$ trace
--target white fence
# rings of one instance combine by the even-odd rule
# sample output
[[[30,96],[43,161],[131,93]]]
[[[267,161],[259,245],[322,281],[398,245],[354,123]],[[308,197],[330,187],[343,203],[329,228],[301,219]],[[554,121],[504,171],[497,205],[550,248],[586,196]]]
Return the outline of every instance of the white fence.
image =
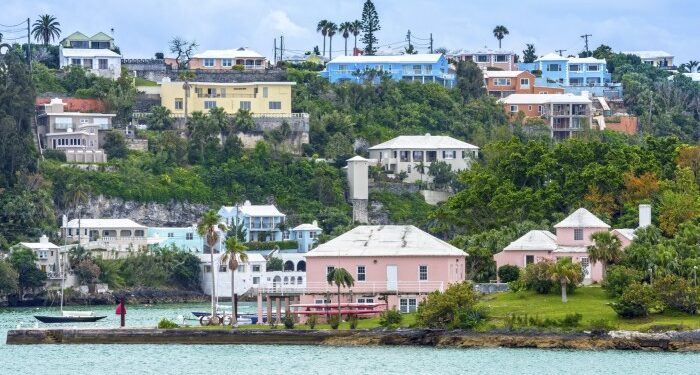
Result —
[[[386,282],[355,282],[352,287],[341,287],[341,293],[369,294],[390,293],[415,293],[420,294],[429,293],[435,291],[444,291],[444,282],[424,281],[399,281],[390,285]],[[303,287],[291,285],[274,284],[271,286],[254,289],[263,294],[271,293],[278,294],[312,294],[337,293],[338,288],[335,284],[331,284],[320,282],[308,282]]]

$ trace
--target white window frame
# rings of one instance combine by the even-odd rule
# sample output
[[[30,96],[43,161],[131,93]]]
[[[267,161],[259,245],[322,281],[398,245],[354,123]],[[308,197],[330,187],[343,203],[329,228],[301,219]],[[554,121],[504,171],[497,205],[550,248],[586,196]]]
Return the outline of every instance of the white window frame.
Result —
[[[211,58],[207,58],[203,59],[203,66],[206,67],[214,67],[215,65],[215,59]]]
[[[520,78],[520,85],[524,87],[529,87],[530,83],[529,82],[529,78]]]
[[[415,298],[408,297],[404,298],[400,298],[399,301],[399,309],[401,313],[406,313],[415,312],[417,308],[417,299]]]
[[[600,71],[601,70],[599,65],[597,64],[588,64],[586,68],[587,68],[587,71],[596,72]],[[591,69],[592,68],[594,69]]]
[[[282,102],[280,101],[270,101],[268,105],[270,110],[281,110],[282,108]]]
[[[217,101],[204,101],[204,109],[212,109],[217,107],[216,102]]]
[[[523,258],[523,263],[526,268],[529,264],[535,264],[536,262],[536,258],[534,255],[530,254],[525,254]],[[532,262],[530,263],[528,263],[528,257],[532,257]]]
[[[574,228],[574,240],[577,241],[583,241],[583,228]]]
[[[582,71],[581,67],[583,67],[579,64],[570,64],[569,67],[569,71],[574,72],[578,72]],[[575,70],[574,68],[575,66]]]
[[[193,240],[193,233],[186,233],[185,238],[187,240]]]
[[[269,87],[263,87],[263,98],[268,98],[269,94]]]
[[[176,98],[174,101],[174,108],[177,110],[182,110],[184,107],[184,103],[182,98]]]
[[[358,282],[362,282],[366,281],[366,267],[363,265],[358,265],[356,268],[356,278]],[[362,272],[360,272],[360,269],[362,269]]]
[[[518,105],[510,105],[510,112],[512,113],[516,113],[520,110],[518,110]]]
[[[232,67],[233,60],[229,58],[224,58],[222,59],[221,60],[221,66],[224,67]]]
[[[428,279],[428,265],[419,265],[418,270],[418,280],[421,281],[427,281]],[[424,272],[423,270],[424,267]]]
[[[547,71],[556,72],[561,72],[561,66],[560,64],[552,63],[548,63],[547,66]],[[556,67],[556,69],[553,69],[551,68]]]
[[[251,101],[240,101],[239,106],[239,108],[243,110],[247,110],[250,111],[252,107]]]
[[[261,272],[261,266],[259,265],[252,265],[252,272],[256,272],[257,273]]]
[[[510,86],[511,84],[511,79],[509,78],[493,78],[493,82],[494,86]]]

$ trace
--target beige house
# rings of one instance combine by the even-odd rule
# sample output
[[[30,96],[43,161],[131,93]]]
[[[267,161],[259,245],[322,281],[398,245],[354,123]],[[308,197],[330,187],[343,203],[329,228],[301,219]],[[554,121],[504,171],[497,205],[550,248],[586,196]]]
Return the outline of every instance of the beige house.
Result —
[[[68,162],[92,163],[101,163],[106,162],[106,155],[100,147],[101,138],[100,134],[112,128],[112,119],[117,115],[111,114],[72,112],[64,112],[65,103],[57,97],[48,104],[44,105],[44,111],[38,115],[38,130],[42,148],[64,151]]]
[[[50,242],[46,235],[42,235],[38,242],[21,242],[14,248],[25,248],[33,251],[37,256],[37,267],[42,271],[46,273],[48,278],[59,278],[60,266],[59,262],[60,258],[60,247]]]
[[[62,234],[69,243],[79,243],[89,250],[103,249],[114,254],[114,257],[118,257],[120,252],[136,251],[147,246],[147,227],[137,223],[129,219],[73,219],[68,222],[61,228]]]

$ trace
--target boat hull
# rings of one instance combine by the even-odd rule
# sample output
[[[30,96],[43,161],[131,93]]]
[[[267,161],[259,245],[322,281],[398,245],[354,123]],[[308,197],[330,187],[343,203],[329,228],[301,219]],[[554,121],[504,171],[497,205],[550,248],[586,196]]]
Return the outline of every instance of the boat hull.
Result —
[[[38,320],[43,323],[72,323],[91,322],[95,322],[100,320],[106,318],[106,316],[33,316]]]

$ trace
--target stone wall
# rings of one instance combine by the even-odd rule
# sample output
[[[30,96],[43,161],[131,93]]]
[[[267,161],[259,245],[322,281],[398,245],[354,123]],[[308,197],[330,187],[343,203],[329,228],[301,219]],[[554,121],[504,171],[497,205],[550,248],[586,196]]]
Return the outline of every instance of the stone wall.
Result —
[[[284,81],[285,72],[280,69],[267,69],[259,71],[237,71],[230,69],[224,69],[220,70],[191,70],[195,75],[193,81],[206,82],[215,82],[230,83],[234,82],[279,81]],[[163,78],[167,77],[173,81],[178,81],[179,69],[172,69],[170,65],[165,64],[165,60],[153,59],[122,59],[122,66],[126,67],[129,72],[141,78],[157,82],[160,82]]]

